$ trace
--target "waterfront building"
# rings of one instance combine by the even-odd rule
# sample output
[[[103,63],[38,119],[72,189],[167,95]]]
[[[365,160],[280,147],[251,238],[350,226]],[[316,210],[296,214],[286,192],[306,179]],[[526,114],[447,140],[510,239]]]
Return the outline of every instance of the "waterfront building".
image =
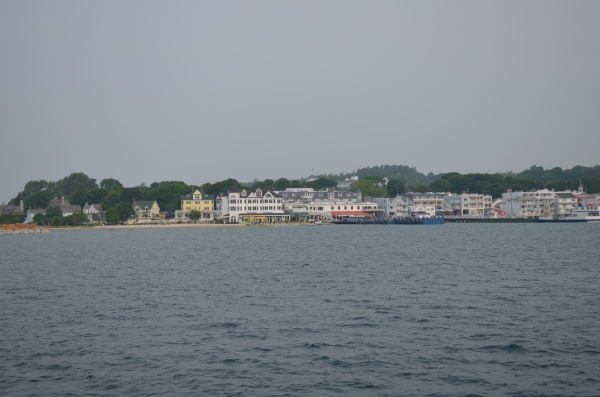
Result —
[[[307,203],[314,202],[312,203],[337,201],[354,202],[362,202],[362,194],[360,190],[356,192],[352,192],[345,190],[338,190],[331,188],[327,188],[316,191],[311,188],[289,188],[284,191],[274,191],[282,197],[283,202],[287,204],[296,203]]]
[[[0,215],[24,214],[24,204],[23,200],[20,200],[20,204],[18,206],[14,205],[11,205],[4,203],[0,205]]]
[[[339,201],[326,201],[312,202],[304,204],[293,204],[289,205],[294,212],[298,211],[302,214],[307,214],[311,220],[330,220],[357,217],[380,217],[384,216],[384,211],[374,202]],[[286,204],[286,209],[289,207]]]
[[[577,198],[572,192],[568,191],[562,192],[555,192],[555,215],[573,215],[575,210],[577,206]]]
[[[137,201],[133,198],[133,207],[135,215],[132,221],[135,222],[135,221],[145,223],[165,218],[164,215],[160,213],[160,208],[156,200],[142,201]]]
[[[213,220],[216,214],[215,207],[215,198],[211,195],[205,195],[197,189],[192,194],[188,194],[180,196],[180,210],[175,211],[175,219],[181,220],[185,219],[189,219],[189,215],[192,210],[200,212],[202,220]]]
[[[87,216],[88,220],[93,221],[100,221],[105,213],[102,212],[102,208],[101,204],[88,204],[86,201],[82,211]]]
[[[492,196],[474,193],[463,193],[459,195],[453,194],[448,194],[444,199],[446,212],[450,213],[455,216],[472,217],[483,217],[492,209]]]
[[[527,192],[519,191],[515,192],[509,189],[506,193],[502,193],[502,202],[498,207],[507,213],[509,217],[518,217],[529,218],[543,216],[551,216],[556,214],[556,201],[555,192],[546,189],[541,190],[535,190]]]
[[[398,217],[402,216],[402,210],[406,211],[407,204],[407,200],[403,200],[401,196],[390,198],[374,198],[374,201],[377,205],[382,211],[385,217]],[[404,207],[402,206],[404,201]]]
[[[50,205],[59,206],[62,212],[63,217],[66,217],[71,215],[74,213],[83,211],[80,205],[71,205],[69,201],[63,196],[62,196],[60,200],[56,197],[52,200],[50,201]]]
[[[273,191],[258,189],[244,189],[240,192],[236,191],[230,191],[217,197],[217,215],[227,222],[231,222],[235,223],[248,221],[253,222],[278,222],[290,220],[290,215],[285,210],[285,205],[281,196]]]
[[[45,215],[46,211],[46,210],[41,208],[33,209],[29,208],[26,213],[26,217],[24,223],[33,223],[33,219],[36,214],[40,214]]]
[[[433,217],[442,214],[445,209],[445,197],[450,194],[446,192],[439,192],[417,193],[412,192],[403,194],[390,199],[393,203],[388,204],[388,208],[394,212],[394,217]]]

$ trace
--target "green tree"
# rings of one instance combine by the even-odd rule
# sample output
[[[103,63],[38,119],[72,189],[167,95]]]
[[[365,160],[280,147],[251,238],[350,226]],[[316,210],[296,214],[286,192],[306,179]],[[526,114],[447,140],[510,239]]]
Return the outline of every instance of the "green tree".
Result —
[[[109,190],[118,189],[123,189],[124,187],[121,183],[121,182],[115,179],[111,178],[106,178],[100,181],[100,188]]]
[[[373,176],[368,176],[352,184],[351,185],[350,190],[354,192],[360,190],[364,198],[365,197],[387,197],[387,191],[384,186],[385,182],[383,177]]]
[[[68,219],[68,223],[76,226],[86,224],[89,220],[87,216],[81,211],[72,214],[67,217]]]
[[[403,194],[407,191],[404,185],[399,179],[395,178],[389,180],[386,186],[386,190],[388,194],[389,197],[395,197],[398,195]]]
[[[127,202],[120,202],[113,208],[115,208],[121,221],[126,221],[130,216],[134,215],[135,212],[131,203]]]
[[[21,193],[18,193],[17,196],[12,199],[8,202],[9,205],[13,205],[18,206],[20,205],[20,201],[22,200],[24,201],[22,196]]]
[[[33,216],[33,223],[38,224],[36,225],[42,226],[47,224],[47,219],[45,215],[40,213],[38,213]]]
[[[122,201],[121,198],[121,191],[119,190],[110,190],[104,197],[101,204],[102,204],[102,209],[106,211],[110,209],[115,207],[118,203]]]
[[[52,198],[51,193],[46,190],[43,191],[35,192],[30,195],[24,202],[26,208],[43,208],[47,207]]]
[[[151,195],[148,199],[155,199],[162,211],[172,212],[180,208],[180,197],[185,194],[191,192],[191,186],[188,185],[182,182],[161,182],[159,187],[151,191]]]
[[[283,191],[288,188],[290,187],[290,181],[286,178],[278,178],[274,183],[274,189],[279,191]]]
[[[62,221],[63,214],[61,209],[59,205],[54,205],[50,204],[46,209],[45,215],[47,219],[52,219],[53,224],[54,222],[54,218],[56,217],[60,217]]]
[[[57,226],[61,226],[63,224],[63,220],[62,216],[54,216],[52,219],[52,226],[57,227]]]
[[[22,223],[25,221],[26,215],[24,214],[0,214],[0,224],[13,224]]]
[[[413,191],[417,193],[426,193],[430,191],[430,189],[428,185],[421,184],[417,184],[417,185],[413,187]]]
[[[331,179],[330,179],[322,177],[313,181],[318,187],[320,189],[332,187],[336,187],[337,186],[337,182]]]
[[[138,201],[150,199],[149,195],[151,190],[146,187],[138,186],[136,187],[131,187],[122,189],[121,194],[121,201],[128,202],[132,203],[134,198]]]
[[[115,224],[119,222],[120,219],[119,216],[118,212],[115,207],[111,208],[106,212],[106,221],[111,224]]]
[[[28,201],[32,194],[48,190],[49,183],[45,180],[36,180],[34,181],[30,181],[25,184],[23,191],[19,193],[19,194],[27,206],[29,206]],[[47,202],[41,206],[36,207],[44,208],[47,204]],[[48,196],[52,196],[51,192],[48,192]]]
[[[196,224],[196,221],[200,219],[201,215],[200,211],[193,209],[195,210],[191,210],[189,215],[190,219],[192,219]]]
[[[212,184],[208,183],[204,184],[203,188],[205,193],[211,195],[215,195],[215,196],[219,194],[226,193],[235,189],[241,190],[242,186],[237,180],[231,178]]]
[[[434,192],[450,192],[451,190],[451,185],[449,181],[445,179],[438,179],[430,184],[429,186],[431,191]]]
[[[66,177],[56,182],[56,187],[58,191],[58,195],[66,195],[70,199],[72,199],[75,193],[82,190],[86,190],[98,187],[95,179],[91,178],[85,174],[81,172],[76,172],[78,173],[73,173]]]

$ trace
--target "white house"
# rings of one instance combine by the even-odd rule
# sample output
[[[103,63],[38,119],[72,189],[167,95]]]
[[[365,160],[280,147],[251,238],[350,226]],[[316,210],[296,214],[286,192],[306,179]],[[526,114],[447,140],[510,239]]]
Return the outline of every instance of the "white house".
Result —
[[[246,221],[263,222],[278,222],[290,220],[290,215],[286,213],[282,197],[278,194],[274,192],[258,188],[253,190],[248,189],[244,189],[240,192],[235,191],[231,191],[217,198],[217,215],[225,219],[230,222],[242,222]]]
[[[83,213],[87,216],[90,221],[98,220],[102,218],[103,213],[101,204],[89,204],[86,202],[83,208]]]

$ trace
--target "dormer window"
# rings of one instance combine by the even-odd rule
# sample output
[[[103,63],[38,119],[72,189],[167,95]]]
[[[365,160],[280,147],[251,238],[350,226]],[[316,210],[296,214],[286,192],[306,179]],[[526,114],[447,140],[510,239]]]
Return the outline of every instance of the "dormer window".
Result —
[[[258,197],[262,197],[262,190],[259,188],[257,188],[256,191],[256,196]]]

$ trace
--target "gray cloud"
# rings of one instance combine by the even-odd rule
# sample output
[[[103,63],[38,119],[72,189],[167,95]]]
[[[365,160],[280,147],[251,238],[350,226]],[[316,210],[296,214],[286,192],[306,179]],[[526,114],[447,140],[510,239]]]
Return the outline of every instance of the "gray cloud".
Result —
[[[487,2],[314,1],[302,2],[258,1],[226,1],[30,2],[8,1],[0,3],[0,127],[2,134],[0,201],[8,201],[31,179],[56,180],[79,170],[99,180],[111,176],[128,185],[164,180],[181,180],[197,184],[232,177],[242,181],[281,177],[298,178],[316,172],[340,172],[377,164],[407,164],[425,172],[483,172],[520,171],[534,164],[548,167],[598,164],[600,108],[600,52],[598,48],[600,2],[529,1]]]

